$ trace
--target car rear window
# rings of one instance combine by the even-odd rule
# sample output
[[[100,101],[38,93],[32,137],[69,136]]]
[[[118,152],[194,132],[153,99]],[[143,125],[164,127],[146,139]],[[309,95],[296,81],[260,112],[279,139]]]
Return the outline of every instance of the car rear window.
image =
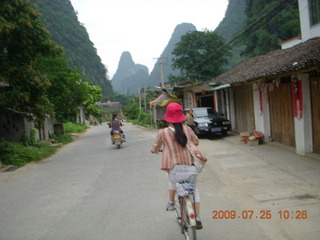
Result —
[[[203,108],[205,109],[193,109],[193,113],[195,116],[196,117],[204,117],[217,116],[221,116],[221,114],[214,110],[209,108],[207,109]]]

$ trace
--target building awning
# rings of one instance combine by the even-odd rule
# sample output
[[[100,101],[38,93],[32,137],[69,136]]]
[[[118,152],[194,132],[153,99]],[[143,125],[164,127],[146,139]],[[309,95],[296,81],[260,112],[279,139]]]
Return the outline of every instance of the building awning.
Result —
[[[209,93],[211,93],[218,90],[230,87],[230,84],[223,84],[221,85],[220,85],[216,87],[212,88],[206,91]]]
[[[150,105],[153,106],[165,107],[171,102],[181,102],[181,99],[173,95],[166,92],[164,92],[154,100],[150,102]]]

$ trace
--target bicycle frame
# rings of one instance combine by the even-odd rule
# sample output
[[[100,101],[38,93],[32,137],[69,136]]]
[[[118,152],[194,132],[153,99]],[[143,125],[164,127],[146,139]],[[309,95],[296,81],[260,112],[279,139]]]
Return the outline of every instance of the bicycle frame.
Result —
[[[176,207],[175,212],[175,213],[177,220],[181,227],[181,233],[185,235],[185,239],[190,240],[188,239],[196,240],[196,222],[195,217],[196,217],[195,213],[191,199],[191,196],[193,199],[194,189],[192,189],[184,188],[185,191],[177,191],[178,193],[178,198],[179,206]]]
[[[181,211],[181,217],[182,215],[182,214],[187,214],[189,222],[183,224],[185,225],[189,225],[191,227],[196,226],[195,215],[194,209],[190,198],[189,196],[184,196],[186,197],[179,196],[179,197],[183,203],[182,203],[184,207],[183,207]],[[184,213],[183,212],[185,208],[185,213]],[[180,205],[181,207],[181,202]],[[179,201],[180,203],[180,200]]]
[[[179,204],[176,204],[174,211],[178,222],[181,227],[181,233],[184,234],[186,240],[196,240],[196,216],[191,199],[195,200],[194,194],[196,189],[195,187],[197,179],[198,172],[195,166],[187,165],[175,165],[173,169],[170,172],[168,176],[170,181],[176,183],[176,192],[178,196],[178,200]]]

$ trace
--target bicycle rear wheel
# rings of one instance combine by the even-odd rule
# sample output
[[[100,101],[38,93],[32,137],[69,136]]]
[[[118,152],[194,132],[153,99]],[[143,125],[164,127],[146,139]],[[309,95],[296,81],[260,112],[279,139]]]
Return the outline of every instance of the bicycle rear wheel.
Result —
[[[194,227],[188,227],[186,230],[185,235],[185,239],[188,240],[196,240],[196,227],[192,226]]]
[[[186,240],[196,240],[196,227],[191,225],[190,226],[190,222],[192,222],[189,218],[186,207],[187,207],[186,200],[185,198],[184,200],[183,207],[183,211],[181,211],[182,216],[181,225],[182,229],[182,233],[184,234]]]
[[[189,224],[189,220],[187,214],[183,214],[182,225],[181,224],[182,230],[183,235],[184,233],[185,240],[196,240],[196,227],[194,226],[190,226]]]

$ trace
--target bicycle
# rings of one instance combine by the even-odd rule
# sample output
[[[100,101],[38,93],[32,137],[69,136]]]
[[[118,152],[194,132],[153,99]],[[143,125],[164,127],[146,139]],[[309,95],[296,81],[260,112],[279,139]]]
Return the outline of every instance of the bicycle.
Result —
[[[196,240],[196,216],[191,199],[195,200],[194,199],[194,193],[196,182],[197,176],[198,174],[195,168],[193,168],[192,173],[189,177],[182,181],[177,182],[177,186],[178,204],[175,204],[175,210],[174,210],[177,221],[181,228],[181,232],[184,236],[186,240]],[[181,167],[185,166],[187,170],[185,171],[190,171],[190,166],[180,165]]]

